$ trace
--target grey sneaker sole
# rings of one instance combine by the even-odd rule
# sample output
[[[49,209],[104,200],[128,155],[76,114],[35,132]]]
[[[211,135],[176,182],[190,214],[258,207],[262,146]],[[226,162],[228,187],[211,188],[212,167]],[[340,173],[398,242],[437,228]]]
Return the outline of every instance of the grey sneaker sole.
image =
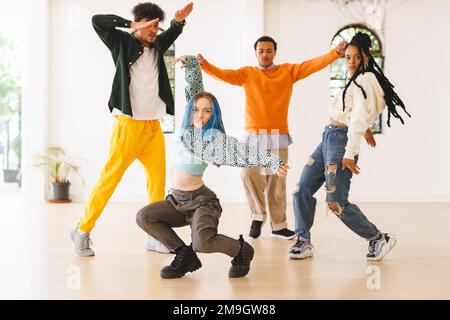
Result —
[[[76,244],[74,239],[78,230],[76,229],[72,229],[70,235],[70,237],[75,246],[75,252],[78,256],[83,257],[90,257],[95,256],[95,252],[91,249],[88,251],[84,251],[84,252],[77,249]]]
[[[391,237],[389,242],[384,245],[381,251],[381,254],[377,257],[371,258],[367,258],[368,261],[380,261],[390,252],[392,248],[396,245],[397,241],[396,239]]]
[[[305,250],[305,251],[299,254],[293,253],[289,253],[288,256],[291,259],[298,260],[302,260],[304,259],[313,257],[313,251],[311,250]]]
[[[272,238],[279,239],[289,240],[295,238],[296,236],[295,232],[292,236],[285,236],[274,234],[272,232],[271,236]]]

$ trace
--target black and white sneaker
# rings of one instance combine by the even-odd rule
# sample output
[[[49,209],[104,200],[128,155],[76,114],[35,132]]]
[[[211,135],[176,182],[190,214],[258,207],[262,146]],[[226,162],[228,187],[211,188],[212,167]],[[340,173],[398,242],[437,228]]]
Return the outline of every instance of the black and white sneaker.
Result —
[[[296,234],[295,233],[294,231],[288,230],[287,228],[276,231],[272,231],[272,235],[271,233],[272,238],[284,239],[287,240],[294,238]]]
[[[367,255],[367,260],[372,261],[379,261],[383,259],[390,251],[396,244],[397,240],[393,237],[388,235],[387,233],[383,233],[377,239],[369,241],[369,246],[368,248],[369,252]]]
[[[310,242],[310,240],[306,240],[299,238],[298,237],[297,241],[291,248],[288,255],[290,259],[303,259],[311,257],[313,257],[313,247]]]

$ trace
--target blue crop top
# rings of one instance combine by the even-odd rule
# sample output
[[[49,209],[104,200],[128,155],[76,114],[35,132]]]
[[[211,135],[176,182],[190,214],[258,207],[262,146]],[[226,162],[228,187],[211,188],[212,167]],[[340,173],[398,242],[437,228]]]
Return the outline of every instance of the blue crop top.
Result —
[[[235,138],[216,131],[214,137],[203,140],[201,130],[191,127],[185,131],[175,145],[175,166],[186,173],[195,176],[202,176],[209,163],[218,166],[224,165],[247,168],[254,167],[263,167],[272,169],[275,173],[285,162],[276,155],[266,150],[259,150],[240,142]],[[204,90],[201,71],[196,57],[192,56],[185,56],[185,75],[186,85],[185,90],[187,102],[196,94]]]
[[[193,176],[202,176],[208,165],[208,163],[198,159],[186,150],[184,146],[181,141],[178,141],[175,146],[175,159],[176,157],[175,167],[176,167],[184,172]]]

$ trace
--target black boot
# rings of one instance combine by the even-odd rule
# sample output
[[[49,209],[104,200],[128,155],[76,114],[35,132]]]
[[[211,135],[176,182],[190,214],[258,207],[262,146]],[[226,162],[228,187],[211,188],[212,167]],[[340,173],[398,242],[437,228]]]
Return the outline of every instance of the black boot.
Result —
[[[249,236],[255,239],[259,237],[261,233],[261,229],[263,222],[261,221],[253,220],[251,226],[249,234]]]
[[[170,279],[183,277],[187,272],[192,272],[200,268],[202,265],[196,254],[193,250],[191,245],[189,246],[184,246],[177,249],[175,251],[176,256],[170,265],[162,268],[160,274],[161,278],[166,279]]]
[[[229,278],[234,278],[243,277],[249,273],[251,260],[253,259],[254,254],[254,250],[251,245],[244,241],[244,240],[241,234],[239,239],[240,245],[240,250],[237,256],[233,258],[231,262],[232,266],[230,267],[229,274]]]

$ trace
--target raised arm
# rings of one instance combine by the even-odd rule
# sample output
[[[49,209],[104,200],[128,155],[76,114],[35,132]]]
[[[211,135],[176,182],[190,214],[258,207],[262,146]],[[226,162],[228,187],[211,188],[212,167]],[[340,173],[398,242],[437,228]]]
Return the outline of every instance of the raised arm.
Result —
[[[202,134],[200,129],[191,128],[184,133],[182,142],[186,150],[203,161],[219,166],[223,165],[246,168],[255,167],[263,167],[278,172],[280,168],[285,167],[285,162],[278,156],[268,151],[261,151],[257,149],[240,142],[235,138],[216,131],[213,138],[209,139],[202,139]]]
[[[185,76],[186,84],[185,88],[186,100],[190,101],[193,96],[198,93],[205,90],[204,89],[202,77],[202,73],[200,68],[199,63],[196,57],[191,55],[183,56],[184,60],[183,61],[185,69]]]
[[[176,11],[175,15],[170,24],[169,30],[168,29],[157,36],[158,41],[161,48],[162,53],[165,53],[168,49],[182,32],[183,28],[185,24],[185,20],[193,10],[193,3],[191,2],[181,9]]]
[[[303,62],[299,64],[295,64],[291,65],[291,76],[294,82],[305,78],[312,74],[321,70],[340,57],[336,50],[332,48],[332,50],[325,54],[320,56]]]
[[[92,17],[92,24],[94,29],[100,38],[106,45],[106,46],[112,50],[117,43],[119,42],[120,38],[124,32],[117,30],[118,27],[123,28],[131,28],[132,22],[119,16],[110,14],[104,15],[99,14]]]
[[[211,76],[217,79],[228,83],[234,85],[239,85],[239,86],[243,85],[247,78],[248,73],[247,72],[247,66],[239,69],[221,69],[215,66],[210,63],[200,54],[198,57],[202,70]]]
[[[305,61],[299,64],[295,64],[291,65],[291,76],[294,82],[303,79],[316,72],[321,70],[337,59],[344,54],[344,50],[346,43],[345,41],[341,41],[335,48],[331,50],[327,53],[318,57]]]

